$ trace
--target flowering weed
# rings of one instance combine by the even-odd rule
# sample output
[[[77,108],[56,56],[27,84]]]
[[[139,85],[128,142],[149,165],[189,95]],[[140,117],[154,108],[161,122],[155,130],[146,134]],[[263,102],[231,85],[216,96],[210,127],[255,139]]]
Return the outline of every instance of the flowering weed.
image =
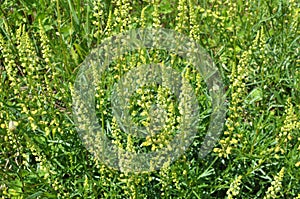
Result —
[[[1,0],[0,8],[0,198],[227,198],[300,198],[300,75],[299,40],[300,4],[295,0],[238,1],[224,0],[160,0],[131,1],[127,0],[76,0],[72,1],[50,0],[32,2],[12,0]],[[210,121],[209,116],[212,111],[211,99],[204,79],[186,60],[176,54],[154,49],[147,51],[143,49],[130,52],[115,60],[105,73],[97,76],[102,84],[96,87],[95,108],[99,123],[113,143],[121,150],[135,153],[156,151],[166,147],[175,148],[169,144],[187,114],[184,108],[189,101],[188,94],[194,91],[201,112],[197,135],[191,145],[180,158],[173,162],[169,160],[165,162],[160,170],[149,173],[133,173],[127,170],[119,171],[105,165],[84,147],[77,133],[72,116],[72,100],[73,86],[79,67],[92,48],[96,47],[107,37],[132,29],[145,27],[169,28],[188,36],[202,45],[213,59],[221,74],[226,88],[228,107],[224,129],[219,141],[211,152],[203,159],[197,156]],[[118,81],[129,71],[150,62],[173,67],[186,81],[181,82],[184,89],[179,95],[187,101],[179,102],[174,94],[163,84],[168,84],[168,78],[161,84],[144,85],[136,89],[129,99],[128,108],[132,123],[152,132],[151,136],[137,137],[126,133],[112,113],[112,90]],[[152,118],[151,112],[157,112],[160,117]],[[162,129],[150,128],[155,123]],[[131,159],[120,160],[124,164]],[[155,101],[156,107],[151,106]]]

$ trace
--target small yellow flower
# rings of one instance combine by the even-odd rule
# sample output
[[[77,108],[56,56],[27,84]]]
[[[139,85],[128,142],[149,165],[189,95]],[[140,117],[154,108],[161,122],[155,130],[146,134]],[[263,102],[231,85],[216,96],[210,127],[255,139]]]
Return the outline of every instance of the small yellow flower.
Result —
[[[226,193],[228,198],[233,198],[239,194],[241,181],[242,180],[242,176],[237,176],[239,177],[236,177],[234,181],[230,184],[230,188],[228,189]]]
[[[4,123],[0,125],[0,126],[3,130],[6,126]]]
[[[280,171],[274,178],[274,179],[271,183],[271,185],[268,189],[265,196],[264,195],[264,199],[273,198],[277,198],[278,195],[277,195],[280,190],[281,190],[283,177],[284,177],[284,172],[285,168],[283,167]]]

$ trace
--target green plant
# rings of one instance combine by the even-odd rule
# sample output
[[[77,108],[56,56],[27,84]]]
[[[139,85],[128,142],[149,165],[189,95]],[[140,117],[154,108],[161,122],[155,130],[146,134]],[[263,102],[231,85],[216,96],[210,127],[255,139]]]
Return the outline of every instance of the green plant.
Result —
[[[76,0],[72,1],[52,0],[28,1],[2,0],[0,6],[0,194],[1,198],[226,198],[299,198],[300,190],[300,105],[299,15],[300,5],[296,0],[237,1],[223,0],[138,1],[118,0]],[[103,127],[113,129],[110,137],[119,147],[132,152],[141,145],[144,151],[157,150],[168,145],[168,138],[172,137],[181,115],[179,105],[166,88],[155,85],[147,85],[137,90],[131,99],[130,109],[133,122],[146,126],[149,122],[149,103],[155,102],[169,110],[165,113],[167,122],[164,131],[153,138],[137,139],[122,132],[111,112],[109,90],[123,75],[134,67],[151,62],[169,64],[182,74],[197,94],[197,99],[203,110],[202,119],[197,136],[184,155],[172,163],[166,163],[160,171],[139,174],[118,171],[108,167],[101,162],[86,149],[76,131],[72,115],[72,93],[74,80],[82,62],[92,49],[98,46],[105,38],[124,31],[142,27],[170,28],[191,37],[205,48],[214,61],[220,72],[227,89],[228,110],[224,131],[215,149],[203,159],[198,157],[198,152],[209,122],[210,97],[203,79],[181,56],[158,50],[146,51],[135,51],[127,54],[115,61],[101,78],[105,86],[97,88],[96,101],[97,116]]]

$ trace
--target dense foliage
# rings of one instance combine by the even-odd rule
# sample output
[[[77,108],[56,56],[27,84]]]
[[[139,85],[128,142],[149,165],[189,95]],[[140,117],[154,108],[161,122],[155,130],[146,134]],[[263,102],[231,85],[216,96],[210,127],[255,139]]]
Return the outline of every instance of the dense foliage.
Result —
[[[300,56],[299,40],[300,4],[295,0],[266,0],[260,1],[234,0],[147,0],[141,1],[119,0],[19,0],[1,0],[0,6],[0,197],[5,198],[269,198],[300,198]],[[205,48],[213,59],[221,74],[226,88],[228,108],[224,130],[219,141],[211,153],[203,159],[196,156],[209,119],[205,116],[200,126],[199,135],[185,154],[175,162],[166,165],[158,171],[141,174],[117,171],[102,164],[84,146],[76,131],[72,114],[72,88],[80,65],[93,48],[97,47],[105,38],[124,31],[144,27],[166,28],[175,30],[192,38]],[[168,121],[165,129],[153,139],[136,140],[120,130],[109,109],[109,95],[105,93],[106,89],[120,78],[120,75],[143,62],[171,62],[193,86],[199,102],[205,109],[210,107],[209,98],[206,93],[206,86],[200,76],[182,60],[165,52],[154,51],[147,56],[141,52],[134,52],[116,62],[103,76],[106,87],[100,89],[96,99],[99,119],[112,129],[110,137],[118,146],[127,150],[136,150],[136,145],[141,145],[148,151],[154,151],[167,145],[174,126],[178,125],[178,121],[172,119],[180,115],[180,108],[176,108],[176,100],[168,100],[169,91],[156,85],[142,87],[132,95],[130,111],[134,122],[147,126],[147,102],[159,101],[168,111]]]

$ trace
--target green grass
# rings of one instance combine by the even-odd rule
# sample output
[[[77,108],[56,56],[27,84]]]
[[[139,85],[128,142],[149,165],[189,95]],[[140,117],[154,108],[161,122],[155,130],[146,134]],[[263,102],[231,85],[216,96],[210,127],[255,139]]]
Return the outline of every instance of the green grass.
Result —
[[[2,0],[0,6],[0,197],[5,198],[225,198],[300,198],[300,51],[299,38],[300,4],[293,0],[235,1],[200,0],[196,1],[145,1],[118,1],[58,0]],[[224,130],[214,150],[202,159],[198,157],[198,151],[209,123],[210,103],[206,85],[197,79],[197,73],[192,69],[186,76],[196,92],[199,104],[204,112],[197,136],[188,150],[177,160],[158,171],[140,174],[123,172],[105,166],[86,149],[77,132],[72,113],[72,94],[73,84],[82,63],[92,49],[97,47],[105,38],[127,30],[155,25],[170,29],[175,29],[188,36],[192,36],[212,57],[221,74],[226,89],[228,110]],[[141,63],[143,58],[140,52],[135,51],[114,62],[101,78],[103,83],[97,98],[97,117],[105,129],[111,128],[110,138],[123,148],[146,152],[167,146],[167,138],[172,137],[172,124],[176,128],[179,124],[170,122],[167,129],[156,136],[143,147],[138,147],[147,140],[133,138],[130,145],[127,134],[118,130],[110,109],[110,89],[125,72]],[[146,95],[144,102],[159,101],[156,96],[161,88],[156,85],[149,85],[142,88],[143,94],[135,92],[131,99],[130,114],[136,113],[132,120],[139,125],[148,119],[142,114],[145,109],[137,100]],[[183,73],[186,68],[190,68],[181,57],[170,55],[166,52],[153,50],[149,52],[146,63],[150,63],[152,59],[158,62],[171,63],[176,70]],[[171,101],[161,103],[167,107],[178,102],[164,89],[162,100],[171,97]],[[170,118],[180,116],[179,110],[176,106],[170,113]],[[188,7],[182,9],[180,2]]]

